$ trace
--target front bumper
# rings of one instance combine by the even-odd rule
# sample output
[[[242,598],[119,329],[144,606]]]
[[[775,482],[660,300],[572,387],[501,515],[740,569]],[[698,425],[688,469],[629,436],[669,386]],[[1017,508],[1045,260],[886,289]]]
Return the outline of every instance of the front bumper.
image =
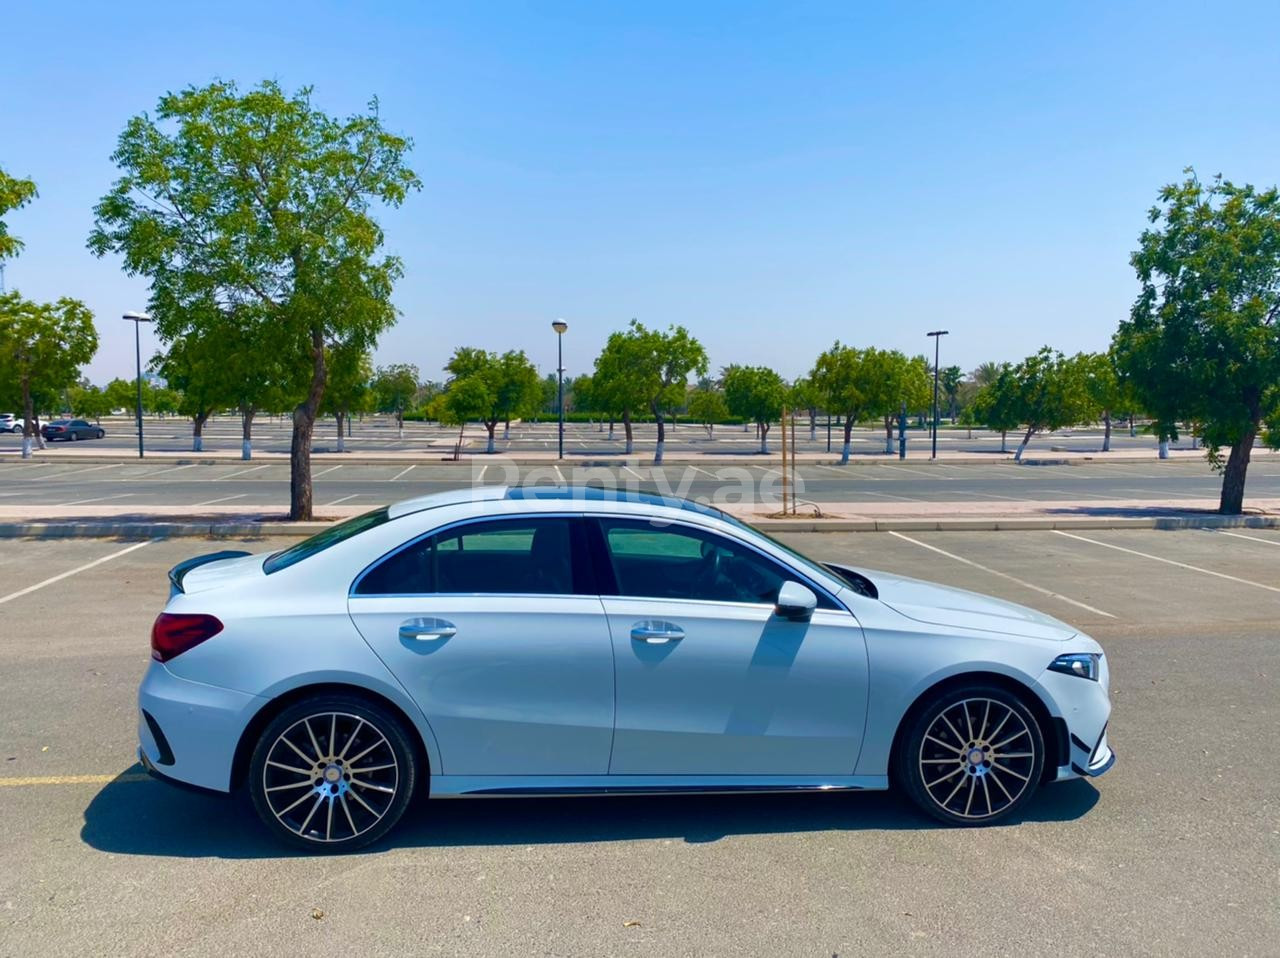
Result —
[[[174,676],[162,663],[152,661],[139,688],[138,703],[139,760],[147,770],[173,782],[221,792],[230,791],[232,767],[236,749],[245,727],[264,702],[257,696],[191,681]]]
[[[1053,713],[1065,722],[1067,733],[1066,754],[1062,756],[1055,777],[1059,781],[1085,777],[1098,777],[1110,770],[1115,761],[1115,754],[1108,741],[1107,731],[1111,708],[1109,696],[1109,678],[1105,656],[1102,660],[1102,673],[1097,681],[1047,670],[1038,679],[1039,691]]]

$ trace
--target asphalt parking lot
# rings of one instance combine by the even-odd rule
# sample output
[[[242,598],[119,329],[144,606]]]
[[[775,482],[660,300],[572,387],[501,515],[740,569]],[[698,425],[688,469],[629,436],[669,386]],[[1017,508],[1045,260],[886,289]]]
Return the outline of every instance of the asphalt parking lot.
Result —
[[[798,467],[800,496],[832,507],[860,503],[897,503],[986,501],[996,503],[1071,501],[1081,503],[1128,500],[1169,502],[1218,499],[1222,481],[1203,460],[1117,461],[1020,467],[1009,463],[864,463],[845,467],[805,463]],[[386,464],[317,462],[313,466],[316,507],[371,508],[391,501],[474,484],[575,483],[664,493],[732,505],[749,495],[767,502],[780,500],[781,469],[771,464],[698,465],[694,464],[581,466],[570,463],[517,464],[505,456],[460,463],[412,462]],[[289,466],[280,462],[172,463],[164,460],[84,463],[43,458],[32,462],[0,461],[0,505],[141,508],[152,505],[234,509],[284,508],[288,501]],[[1261,458],[1249,472],[1249,498],[1280,497],[1280,463]]]
[[[165,569],[188,555],[223,546],[199,541],[16,541],[0,549],[0,955],[190,954],[920,955],[1274,954],[1280,935],[1280,817],[1277,806],[1280,579],[1280,533],[1265,530],[798,534],[786,538],[815,554],[992,593],[1066,618],[1105,643],[1113,671],[1115,769],[1102,780],[1049,786],[1019,823],[982,830],[951,830],[919,818],[890,794],[423,802],[382,847],[343,858],[300,858],[271,844],[244,803],[192,794],[144,778],[133,760],[136,683],[147,661],[147,632],[166,595]],[[278,549],[286,539],[246,546]]]

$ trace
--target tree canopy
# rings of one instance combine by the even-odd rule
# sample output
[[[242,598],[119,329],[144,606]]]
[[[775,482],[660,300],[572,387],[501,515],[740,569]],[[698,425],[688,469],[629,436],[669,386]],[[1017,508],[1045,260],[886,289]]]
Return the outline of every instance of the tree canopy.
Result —
[[[1204,184],[1190,169],[1184,182],[1166,185],[1148,216],[1152,226],[1142,233],[1131,261],[1141,285],[1139,296],[1114,338],[1117,361],[1145,410],[1155,418],[1154,428],[1161,439],[1176,438],[1179,420],[1197,423],[1211,463],[1224,472],[1219,511],[1228,515],[1242,512],[1246,475],[1252,448],[1260,432],[1270,445],[1280,444],[1274,425],[1280,420],[1280,337],[1276,328],[1280,309],[1280,192],[1233,184],[1219,176]],[[1220,452],[1224,446],[1231,448],[1225,463]]]
[[[0,168],[0,261],[16,256],[22,249],[24,245],[20,238],[10,233],[5,220],[8,213],[22,208],[38,195],[36,185],[32,180],[13,177]]]
[[[126,125],[112,158],[123,174],[95,207],[96,222],[88,243],[95,254],[120,253],[127,272],[150,278],[150,307],[159,337],[166,342],[202,337],[219,314],[259,322],[272,333],[262,347],[278,350],[286,365],[306,372],[306,390],[294,411],[291,456],[291,519],[311,519],[310,442],[327,379],[326,349],[339,343],[367,349],[395,319],[390,293],[402,270],[399,258],[380,254],[384,234],[369,212],[374,203],[398,206],[420,183],[405,161],[411,142],[384,129],[375,99],[364,112],[339,120],[314,107],[309,86],[291,95],[271,80],[243,92],[233,82],[221,81],[161,96],[155,114],[134,116]]]
[[[759,429],[760,453],[768,453],[767,436],[771,423],[781,416],[783,407],[788,397],[788,386],[779,374],[770,368],[762,366],[730,366],[725,369],[722,376],[725,403],[732,414],[754,422]]]
[[[809,378],[822,397],[822,404],[827,411],[844,417],[844,434],[841,463],[846,464],[849,459],[853,424],[866,413],[871,399],[865,351],[836,342],[818,357]]]
[[[495,431],[498,423],[534,414],[539,408],[542,398],[541,380],[536,369],[523,351],[510,351],[500,354],[469,347],[459,347],[444,369],[452,375],[434,408],[441,421],[461,425],[470,420],[479,420],[484,424],[488,435],[487,452],[495,452]]]

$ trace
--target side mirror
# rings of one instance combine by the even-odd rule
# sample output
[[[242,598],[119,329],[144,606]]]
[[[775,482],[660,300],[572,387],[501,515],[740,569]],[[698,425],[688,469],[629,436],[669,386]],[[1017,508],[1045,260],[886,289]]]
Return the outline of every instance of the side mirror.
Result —
[[[799,582],[787,581],[780,587],[775,607],[775,613],[780,617],[796,621],[808,621],[817,606],[817,598],[814,592]]]

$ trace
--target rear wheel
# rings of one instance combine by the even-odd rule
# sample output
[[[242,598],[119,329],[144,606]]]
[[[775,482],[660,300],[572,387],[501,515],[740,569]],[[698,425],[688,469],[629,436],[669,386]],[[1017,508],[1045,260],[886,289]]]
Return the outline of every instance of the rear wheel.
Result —
[[[314,851],[345,851],[363,847],[383,837],[403,815],[416,785],[418,770],[415,750],[403,723],[381,707],[357,697],[345,695],[321,695],[289,706],[263,729],[250,763],[249,789],[256,812],[272,833],[285,842]]]
[[[897,778],[916,805],[933,817],[950,824],[965,825],[991,824],[1014,814],[1030,800],[1040,780],[1046,758],[1042,733],[1033,714],[1016,694],[997,686],[976,685],[948,690],[933,698],[919,711],[904,735],[895,759]]]

